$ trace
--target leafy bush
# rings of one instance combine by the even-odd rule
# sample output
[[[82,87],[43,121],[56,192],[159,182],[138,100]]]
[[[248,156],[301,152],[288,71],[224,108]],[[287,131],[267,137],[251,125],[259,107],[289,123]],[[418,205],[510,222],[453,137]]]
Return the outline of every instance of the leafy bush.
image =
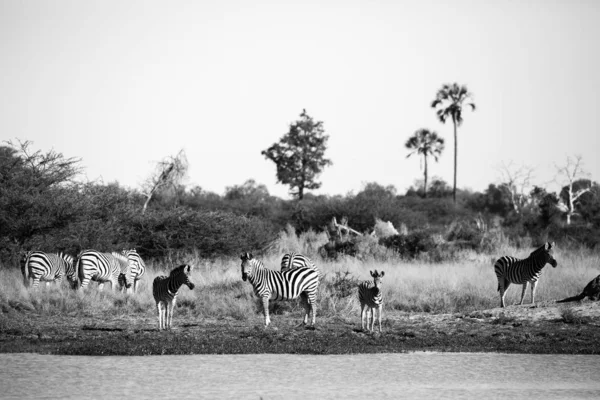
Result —
[[[431,236],[430,232],[424,231],[417,231],[404,235],[394,235],[380,240],[380,244],[381,244],[397,252],[401,256],[405,258],[415,258],[420,254],[428,251],[436,246],[434,241]]]

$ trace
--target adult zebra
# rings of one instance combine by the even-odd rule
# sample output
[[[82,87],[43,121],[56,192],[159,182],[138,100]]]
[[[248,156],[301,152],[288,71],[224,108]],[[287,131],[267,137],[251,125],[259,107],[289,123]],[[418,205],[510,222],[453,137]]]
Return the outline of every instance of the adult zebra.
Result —
[[[319,278],[321,277],[321,273],[312,260],[308,257],[298,253],[292,252],[283,255],[281,262],[281,272],[283,272],[298,268],[307,268],[315,270],[319,274]]]
[[[145,273],[146,268],[145,264],[143,260],[139,254],[136,249],[123,249],[121,254],[127,258],[131,265],[131,273],[132,283],[131,288],[134,294],[137,292],[137,288],[138,282]],[[124,271],[122,271],[118,279],[119,286],[123,289],[126,285],[126,276]]]
[[[546,242],[545,244],[532,252],[528,258],[524,259],[519,259],[509,256],[504,256],[498,259],[494,266],[495,271],[498,281],[498,290],[500,294],[501,307],[505,307],[504,299],[506,291],[511,283],[518,284],[523,284],[521,299],[519,305],[523,304],[527,284],[531,282],[531,303],[534,304],[535,289],[542,272],[543,267],[548,263],[554,268],[557,266],[557,262],[552,255],[555,243]]]
[[[99,289],[102,290],[105,282],[111,282],[111,286],[113,291],[117,289],[119,274],[123,271],[124,275],[125,287],[130,288],[132,283],[132,278],[131,274],[132,268],[131,262],[124,255],[117,253],[102,253],[95,250],[86,250],[79,253],[77,264],[78,275],[81,283],[80,287],[82,290],[86,288],[91,280],[99,282]]]
[[[373,331],[375,322],[375,309],[379,310],[379,332],[382,333],[381,322],[383,303],[383,298],[381,289],[382,279],[384,275],[384,270],[379,273],[377,270],[369,272],[373,278],[373,281],[365,281],[359,284],[358,288],[358,292],[361,309],[361,326],[363,331],[365,330],[365,326],[364,322],[366,313],[367,327],[367,331]],[[369,330],[369,311],[371,314],[371,326]]]
[[[185,284],[191,291],[195,287],[194,283],[190,280],[190,275],[194,266],[184,264],[172,270],[169,276],[157,276],[153,282],[153,296],[157,305],[159,330],[166,329],[171,329],[172,323],[172,318],[178,292],[181,286]]]
[[[252,284],[255,294],[262,299],[265,322],[265,327],[270,324],[269,310],[268,308],[270,299],[277,300],[290,300],[300,297],[305,313],[303,324],[306,325],[310,314],[312,311],[312,321],[311,325],[314,326],[316,317],[316,298],[319,281],[319,275],[317,271],[309,268],[298,268],[283,272],[275,271],[265,268],[262,262],[253,258],[252,254],[245,253],[240,256],[242,261],[241,268],[243,281],[247,280]]]
[[[24,254],[21,263],[22,272],[26,285],[32,282],[32,288],[38,288],[40,281],[45,281],[47,286],[52,282],[56,282],[59,286],[65,274],[69,279],[75,276],[75,270],[73,262],[73,257],[67,254],[61,252],[57,253],[47,253],[39,251],[32,251]]]

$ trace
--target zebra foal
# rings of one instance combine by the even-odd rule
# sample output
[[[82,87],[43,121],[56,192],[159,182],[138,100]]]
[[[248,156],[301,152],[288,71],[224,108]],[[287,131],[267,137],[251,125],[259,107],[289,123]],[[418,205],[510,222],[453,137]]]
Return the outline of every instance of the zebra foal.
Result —
[[[55,254],[38,251],[32,251],[24,254],[21,263],[22,274],[26,285],[30,283],[33,288],[38,288],[40,281],[45,281],[47,286],[52,282],[56,282],[59,286],[65,274],[71,282],[75,277],[75,268],[73,262],[73,257],[67,254],[60,252]]]
[[[536,284],[540,277],[544,267],[548,262],[554,269],[557,265],[557,261],[553,257],[554,242],[547,242],[534,251],[525,259],[519,259],[509,256],[504,256],[500,258],[495,262],[494,267],[498,282],[498,291],[500,294],[500,306],[505,308],[505,302],[504,300],[506,291],[511,284],[523,284],[520,304],[522,306],[528,282],[531,283],[531,304],[534,304]]]
[[[181,286],[185,284],[191,291],[195,287],[194,283],[190,280],[190,275],[194,266],[184,264],[172,270],[168,276],[157,276],[153,282],[153,296],[156,303],[158,314],[158,318],[159,330],[166,329],[171,329],[173,312],[176,302],[176,297]]]
[[[307,325],[310,313],[312,313],[311,325],[314,326],[316,317],[316,299],[319,280],[319,275],[317,271],[307,268],[298,268],[283,272],[275,271],[265,268],[262,262],[253,258],[252,254],[245,253],[240,256],[242,261],[241,268],[243,281],[247,280],[252,284],[255,294],[262,299],[265,324],[266,328],[270,323],[269,308],[269,300],[291,300],[300,297],[305,313],[302,324]]]
[[[366,314],[367,327],[367,331],[373,331],[375,322],[375,308],[379,311],[379,315],[378,319],[379,323],[379,332],[382,333],[381,322],[383,303],[383,298],[381,289],[382,279],[384,275],[384,271],[379,272],[376,270],[369,272],[373,278],[373,281],[365,281],[359,284],[358,289],[359,300],[361,305],[361,325],[363,332],[365,329],[365,316]],[[371,325],[369,330],[369,312],[371,315]]]

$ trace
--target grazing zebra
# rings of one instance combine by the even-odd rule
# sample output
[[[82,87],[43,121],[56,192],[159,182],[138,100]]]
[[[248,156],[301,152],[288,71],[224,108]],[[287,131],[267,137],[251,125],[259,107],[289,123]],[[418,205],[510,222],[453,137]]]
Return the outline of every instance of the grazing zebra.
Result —
[[[126,257],[131,265],[131,279],[132,283],[131,288],[133,293],[137,292],[137,288],[138,282],[145,273],[146,266],[143,260],[139,254],[134,248],[129,250],[125,249],[120,254]],[[122,271],[118,278],[119,287],[126,288],[126,275],[124,271]]]
[[[82,290],[86,288],[91,280],[99,282],[99,289],[102,290],[105,282],[111,282],[111,287],[114,292],[117,288],[119,275],[123,270],[125,285],[127,288],[131,287],[132,279],[131,273],[132,269],[131,263],[124,255],[117,253],[103,253],[93,250],[85,250],[78,255],[77,268]]]
[[[185,284],[191,291],[196,286],[191,282],[190,277],[193,267],[189,265],[185,264],[172,270],[169,276],[159,276],[154,279],[153,284],[153,296],[157,305],[159,330],[166,329],[171,329],[173,313],[176,301],[176,297],[181,286]]]
[[[275,271],[265,268],[262,262],[256,259],[249,253],[244,253],[241,257],[242,263],[241,265],[243,282],[247,280],[252,284],[255,294],[262,299],[265,322],[265,327],[270,324],[269,310],[268,308],[270,299],[277,300],[289,300],[298,298],[300,296],[302,304],[305,310],[305,315],[303,321],[304,326],[308,323],[309,314],[312,310],[312,326],[315,326],[316,310],[316,302],[317,290],[319,282],[319,276],[317,271],[307,268],[298,268],[283,272]]]
[[[495,271],[498,281],[498,290],[500,294],[501,307],[505,307],[504,299],[506,291],[511,283],[518,284],[523,284],[521,299],[519,305],[523,304],[527,284],[531,282],[531,303],[534,304],[535,289],[537,282],[541,275],[543,267],[548,263],[554,268],[557,266],[557,262],[552,255],[554,244],[548,242],[532,252],[528,258],[524,259],[519,259],[509,256],[504,256],[497,260],[494,266]]]
[[[283,272],[298,268],[307,268],[315,270],[319,275],[319,279],[322,275],[312,260],[308,257],[298,253],[292,252],[286,254],[282,257],[281,266],[281,272]]]
[[[21,267],[25,282],[33,282],[31,286],[36,289],[39,285],[40,281],[45,281],[47,286],[53,281],[60,285],[64,276],[72,277],[75,273],[74,272],[73,257],[67,254],[61,252],[56,254],[46,253],[39,251],[26,252],[21,261]]]
[[[365,281],[359,284],[358,289],[359,299],[361,306],[361,325],[363,332],[365,329],[365,316],[366,314],[367,331],[373,331],[375,322],[375,309],[379,310],[379,332],[382,333],[381,322],[383,303],[382,291],[381,290],[382,279],[384,275],[384,270],[379,273],[377,270],[369,272],[373,278],[373,281]],[[369,330],[369,312],[371,315],[371,325]]]
[[[138,282],[145,273],[146,268],[145,264],[143,260],[139,254],[136,249],[132,249],[126,250],[124,249],[122,253],[129,259],[129,261],[133,263],[132,267],[133,289],[134,294],[137,290],[137,286]]]

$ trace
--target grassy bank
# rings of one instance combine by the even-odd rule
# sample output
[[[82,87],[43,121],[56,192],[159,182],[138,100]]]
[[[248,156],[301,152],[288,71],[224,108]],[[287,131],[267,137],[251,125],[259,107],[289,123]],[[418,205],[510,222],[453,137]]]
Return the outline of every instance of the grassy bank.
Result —
[[[32,351],[77,354],[180,354],[204,352],[308,352],[323,353],[420,350],[492,351],[593,353],[598,334],[599,311],[593,303],[587,316],[581,320],[570,304],[556,308],[552,301],[579,293],[586,284],[599,273],[600,256],[590,251],[558,251],[554,254],[559,263],[557,268],[545,267],[535,298],[547,306],[533,309],[533,313],[552,306],[554,315],[540,320],[530,315],[530,307],[510,307],[506,310],[496,309],[499,302],[491,255],[465,254],[464,261],[435,264],[426,262],[394,260],[382,261],[362,261],[350,257],[329,262],[317,262],[324,275],[319,290],[316,332],[296,328],[303,313],[296,301],[272,304],[272,328],[263,330],[261,309],[249,283],[241,281],[240,259],[206,261],[195,255],[169,263],[147,262],[148,269],[137,294],[131,295],[111,291],[109,283],[102,292],[94,284],[84,293],[70,290],[65,283],[32,290],[24,286],[20,270],[13,268],[0,268],[0,351]],[[171,267],[183,262],[196,265],[192,276],[196,290],[181,289],[175,314],[173,332],[156,332],[156,312],[150,284],[157,275],[167,274]],[[367,279],[372,269],[384,270],[384,335],[366,335],[358,330],[360,309],[356,292],[356,282]],[[522,286],[510,286],[506,304],[518,302]],[[261,258],[269,268],[279,269],[280,256],[274,255]],[[525,257],[529,252],[514,251],[514,256]],[[530,290],[525,297],[529,303]]]

